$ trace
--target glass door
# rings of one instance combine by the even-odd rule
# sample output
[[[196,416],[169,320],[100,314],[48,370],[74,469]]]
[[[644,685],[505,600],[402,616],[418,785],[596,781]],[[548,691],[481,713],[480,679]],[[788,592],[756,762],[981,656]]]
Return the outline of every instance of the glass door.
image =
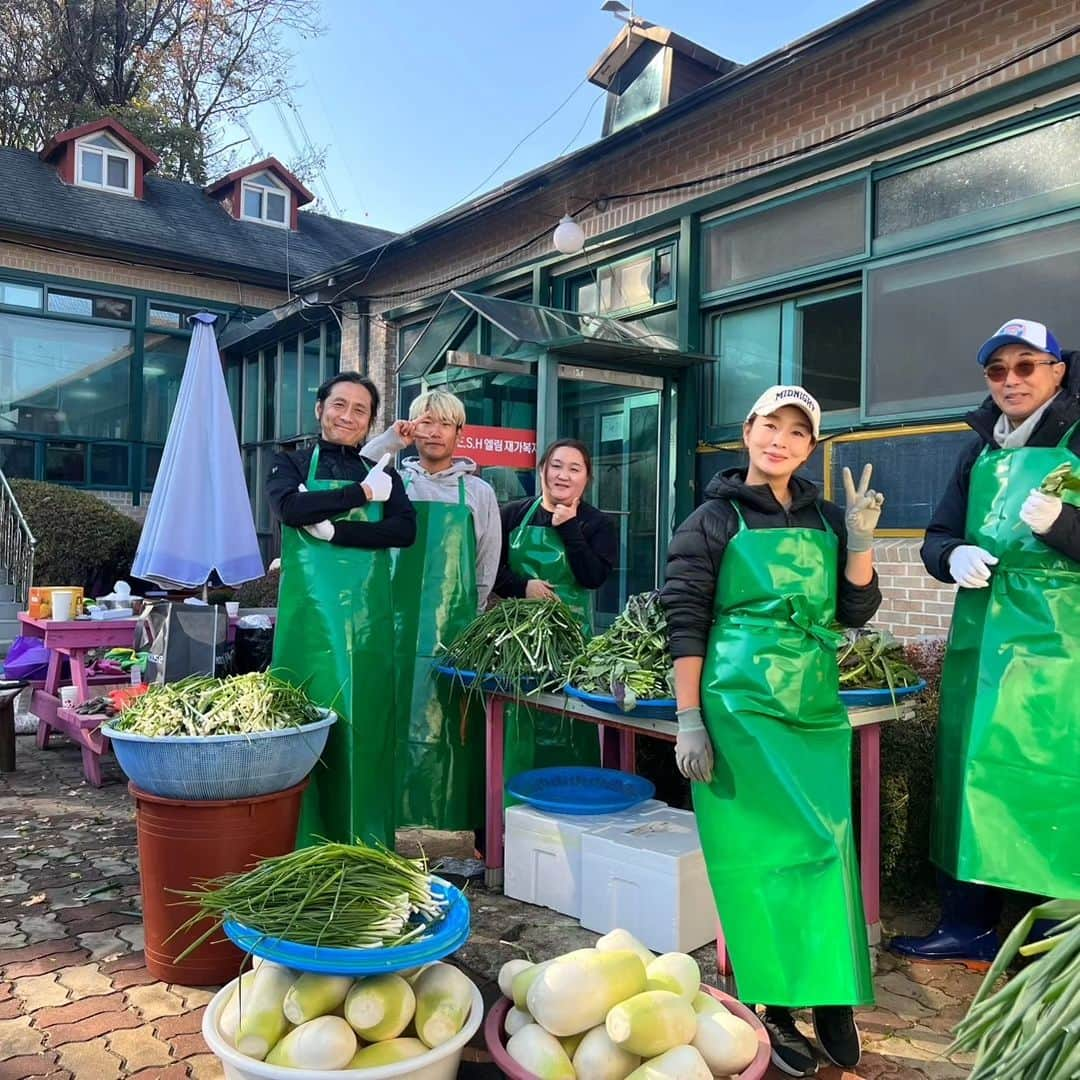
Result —
[[[615,571],[594,598],[597,629],[605,629],[622,609],[629,595],[655,588],[658,581],[659,461],[663,378],[559,364],[558,371],[558,436],[579,439],[589,447],[593,458],[593,477],[585,499],[614,518],[619,539],[619,553]]]

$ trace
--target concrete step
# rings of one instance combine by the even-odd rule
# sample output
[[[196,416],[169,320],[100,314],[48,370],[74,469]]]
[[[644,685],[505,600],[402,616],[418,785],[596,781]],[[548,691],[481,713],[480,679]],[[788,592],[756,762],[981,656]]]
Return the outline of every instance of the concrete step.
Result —
[[[0,623],[5,622],[18,622],[17,616],[22,606],[17,602],[13,600],[0,600]]]
[[[7,584],[0,584],[0,602],[12,602],[15,598],[15,590],[13,585]]]

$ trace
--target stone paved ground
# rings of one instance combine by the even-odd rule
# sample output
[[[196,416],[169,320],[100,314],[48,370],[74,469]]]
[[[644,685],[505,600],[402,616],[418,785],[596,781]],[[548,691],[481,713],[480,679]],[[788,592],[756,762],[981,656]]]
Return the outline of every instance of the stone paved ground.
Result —
[[[224,1074],[199,1035],[202,1013],[213,991],[156,982],[143,965],[133,810],[119,770],[111,758],[105,766],[107,785],[98,791],[82,782],[79,750],[59,738],[48,752],[37,751],[31,737],[18,738],[18,771],[0,775],[0,1080],[40,1077],[96,1080],[216,1080]],[[969,1073],[963,1064],[942,1058],[952,1025],[962,1016],[979,979],[958,966],[908,965],[885,954],[879,958],[876,1009],[861,1014],[866,1052],[856,1073],[822,1068],[821,1080],[958,1080]],[[522,954],[539,959],[591,943],[595,937],[567,918],[473,887],[473,936],[456,958],[492,999],[494,975],[505,960]],[[461,1077],[491,1078],[499,1075],[479,1047],[469,1048]],[[705,948],[697,954],[707,981],[715,981],[715,955]]]

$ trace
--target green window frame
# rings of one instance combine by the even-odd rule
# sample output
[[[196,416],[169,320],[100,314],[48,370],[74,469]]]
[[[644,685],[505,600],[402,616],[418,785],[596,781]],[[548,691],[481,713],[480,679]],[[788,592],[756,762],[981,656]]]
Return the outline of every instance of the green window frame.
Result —
[[[591,269],[568,276],[562,282],[563,307],[567,310],[614,317],[618,317],[675,304],[677,300],[676,290],[677,268],[677,244],[673,241],[641,250],[601,264]],[[617,303],[621,276],[640,264],[642,272],[640,298],[627,296],[628,303]],[[594,298],[592,304],[582,300],[589,290],[593,290]],[[608,303],[602,303],[606,287],[609,298]]]

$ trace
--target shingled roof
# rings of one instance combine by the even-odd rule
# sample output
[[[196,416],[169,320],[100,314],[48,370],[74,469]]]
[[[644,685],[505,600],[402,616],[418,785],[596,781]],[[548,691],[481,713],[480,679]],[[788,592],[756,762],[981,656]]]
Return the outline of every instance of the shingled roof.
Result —
[[[248,282],[283,287],[287,275],[294,280],[309,276],[387,242],[395,233],[300,210],[298,230],[290,230],[232,218],[224,207],[197,185],[147,176],[142,200],[63,183],[55,168],[30,151],[0,147],[0,236],[83,252],[235,277]]]

